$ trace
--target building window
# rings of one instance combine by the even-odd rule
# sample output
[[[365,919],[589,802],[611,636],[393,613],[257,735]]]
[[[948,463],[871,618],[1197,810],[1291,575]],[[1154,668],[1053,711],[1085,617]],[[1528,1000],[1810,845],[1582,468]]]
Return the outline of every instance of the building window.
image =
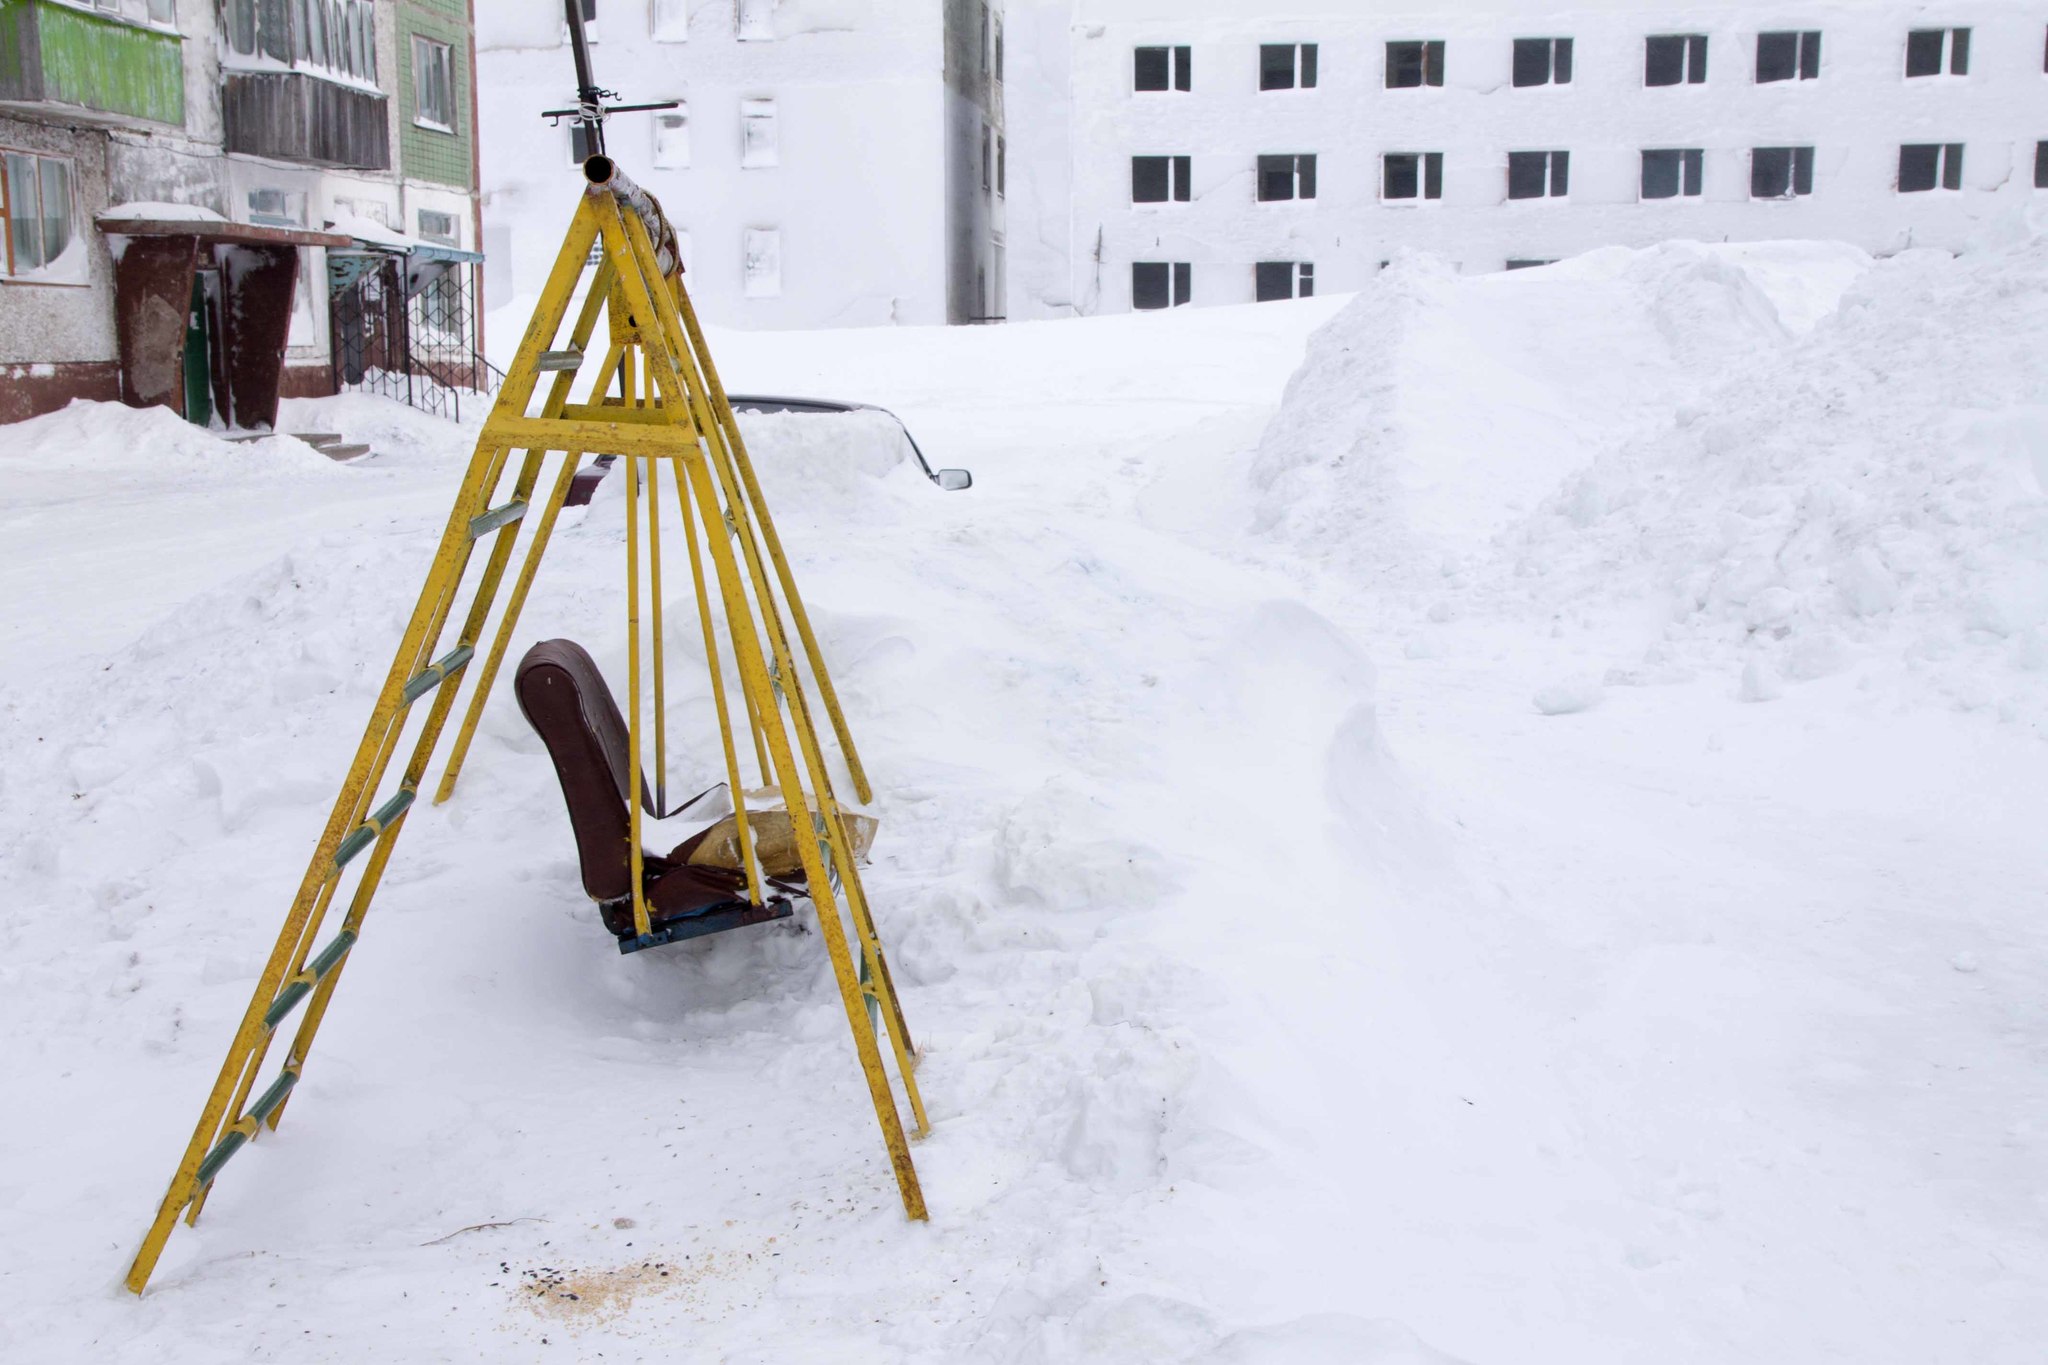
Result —
[[[1257,301],[1262,302],[1311,297],[1314,293],[1314,265],[1306,262],[1260,262],[1255,265],[1255,292]]]
[[[1003,135],[998,134],[996,138],[996,193],[999,198],[1006,196],[1006,144]]]
[[[772,228],[747,228],[743,235],[743,291],[746,298],[780,297],[782,289],[779,230]]]
[[[1132,294],[1133,308],[1139,310],[1155,310],[1188,304],[1191,300],[1191,263],[1134,262],[1132,266]]]
[[[1971,30],[1967,28],[1937,29],[1912,30],[1908,36],[1906,59],[1906,76],[1910,78],[1948,74],[1958,76],[1967,75]]]
[[[691,147],[687,105],[680,105],[675,109],[655,111],[653,121],[652,163],[656,168],[667,169],[687,168],[691,163]]]
[[[5,225],[4,242],[0,242],[0,274],[18,278],[39,277],[51,282],[84,282],[84,252],[78,253],[77,270],[68,270],[62,260],[75,243],[72,163],[66,159],[9,151],[0,154],[0,225]]]
[[[1706,35],[1657,35],[1646,38],[1645,85],[1653,87],[1704,83],[1706,79],[1708,40]]]
[[[688,41],[688,0],[651,0],[650,29],[651,36],[655,41],[670,42]]]
[[[1191,91],[1191,46],[1156,46],[1134,48],[1134,90],[1140,92]]]
[[[735,0],[735,37],[742,41],[762,41],[775,39],[774,16],[775,0]]]
[[[1385,87],[1391,89],[1400,88],[1441,87],[1444,83],[1445,43],[1441,41],[1388,41],[1386,48]]]
[[[1005,49],[1004,30],[1002,18],[999,14],[994,21],[994,79],[999,83],[1004,80],[1005,60]]]
[[[1440,200],[1442,195],[1443,153],[1387,153],[1383,159],[1383,198],[1390,201],[1409,200]]]
[[[1318,44],[1263,44],[1260,49],[1260,90],[1267,91],[1300,88],[1315,88],[1318,76]]]
[[[980,7],[980,68],[982,76],[987,77],[992,76],[993,66],[993,18],[989,4],[983,3]]]
[[[774,99],[749,99],[741,101],[741,127],[742,133],[741,166],[745,168],[763,168],[779,166],[779,141],[776,105]]]
[[[2048,141],[2037,142],[2034,172],[2034,184],[2036,189],[2048,189]]]
[[[1569,84],[1572,78],[1573,42],[1571,38],[1529,38],[1514,40],[1512,82],[1515,87],[1529,87],[1550,84]]]
[[[1132,199],[1134,203],[1187,202],[1191,199],[1191,156],[1134,156],[1131,161],[1132,171]]]
[[[257,188],[249,191],[246,197],[249,223],[271,226],[303,226],[306,222],[306,200],[303,192],[271,188]],[[381,202],[362,207],[349,198],[335,198],[335,208],[346,213],[383,222]]]
[[[1505,270],[1514,271],[1538,268],[1556,263],[1554,258],[1510,258],[1505,261]]]
[[[581,8],[586,40],[591,43],[598,42],[597,13],[597,0],[581,0]],[[305,3],[317,8],[324,0],[304,0]],[[566,20],[564,30],[566,42]]]
[[[1262,155],[1257,158],[1257,199],[1261,202],[1287,201],[1297,199],[1308,200],[1316,198],[1316,156],[1312,154],[1282,154],[1278,155]]]
[[[580,167],[588,158],[596,153],[595,140],[590,129],[581,123],[572,121],[568,124],[571,164]]]
[[[1902,193],[1914,193],[1931,191],[1937,188],[1954,191],[1962,189],[1963,144],[1907,144],[1900,148],[1898,176],[1898,190]]]
[[[1811,195],[1813,191],[1814,147],[1797,147],[1755,148],[1752,152],[1752,177],[1751,194],[1753,199],[1786,199]]]
[[[1699,197],[1703,191],[1703,149],[1662,149],[1642,151],[1640,196],[1644,201],[1679,197]]]
[[[1508,197],[1512,200],[1567,196],[1569,191],[1569,151],[1510,152],[1508,156]]]
[[[416,214],[418,235],[424,240],[456,248],[460,248],[460,229],[458,217],[451,213],[422,209]]]
[[[449,44],[414,34],[412,42],[413,82],[415,102],[414,124],[422,127],[449,133],[454,132],[454,100],[452,86],[452,52]]]
[[[1759,32],[1757,39],[1755,82],[1761,84],[1793,80],[1813,80],[1819,76],[1821,36],[1820,31]]]
[[[981,184],[985,193],[992,193],[994,182],[994,145],[993,130],[984,122],[981,126]]]

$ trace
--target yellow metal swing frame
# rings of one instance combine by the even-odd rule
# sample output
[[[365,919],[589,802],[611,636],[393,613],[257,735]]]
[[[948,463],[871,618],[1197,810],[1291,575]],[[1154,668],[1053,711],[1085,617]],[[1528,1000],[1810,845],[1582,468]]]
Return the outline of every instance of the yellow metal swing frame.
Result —
[[[674,477],[751,902],[763,904],[762,876],[751,833],[717,637],[721,625],[737,668],[748,733],[764,786],[771,779],[794,826],[802,869],[907,1217],[922,1220],[927,1213],[878,1035],[885,1035],[919,1137],[930,1131],[915,1078],[917,1055],[873,920],[784,615],[785,608],[860,803],[873,796],[748,454],[680,275],[657,247],[661,210],[620,175],[584,194],[465,474],[418,599],[328,821],[185,1151],[125,1280],[141,1294],[181,1213],[195,1223],[220,1169],[266,1126],[274,1131],[305,1068],[316,1035],[477,650],[549,455],[562,456],[475,683],[434,801],[448,800],[575,473],[588,453],[621,456],[626,479],[629,775],[634,928],[644,938],[651,929],[642,881],[640,776],[643,750],[641,599],[643,517],[652,632],[653,750],[666,808],[660,511],[664,465]],[[417,703],[433,695],[394,795],[372,805]],[[251,1101],[272,1037],[302,1002],[305,1011],[276,1079]],[[436,657],[478,542],[492,542],[453,645]],[[355,857],[368,850],[338,933],[316,952],[315,940]],[[595,368],[584,363],[602,315],[609,342]],[[560,337],[587,270],[592,274],[566,338]],[[593,376],[583,402],[570,401],[581,374]],[[520,455],[504,501],[492,502]],[[528,412],[545,376],[549,384],[536,413]]]

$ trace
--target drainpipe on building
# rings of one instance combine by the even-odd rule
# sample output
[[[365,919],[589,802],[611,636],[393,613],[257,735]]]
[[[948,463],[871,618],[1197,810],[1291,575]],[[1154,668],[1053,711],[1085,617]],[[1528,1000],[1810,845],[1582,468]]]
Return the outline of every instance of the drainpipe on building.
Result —
[[[478,70],[475,39],[475,2],[471,0],[468,6],[470,112],[472,175],[469,195],[472,207],[472,241],[475,251],[483,252],[480,187],[480,129],[477,100]],[[485,311],[485,287],[484,272],[488,262],[472,265],[472,296],[474,300],[474,353],[479,356],[485,355],[484,315]]]

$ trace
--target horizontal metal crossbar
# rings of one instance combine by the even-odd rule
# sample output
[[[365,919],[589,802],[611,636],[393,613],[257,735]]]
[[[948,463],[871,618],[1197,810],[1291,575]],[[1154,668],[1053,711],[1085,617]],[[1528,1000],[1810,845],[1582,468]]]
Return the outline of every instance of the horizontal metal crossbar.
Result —
[[[403,696],[408,705],[431,691],[466,665],[475,654],[472,646],[462,645],[451,651],[404,683]]]
[[[281,1105],[299,1078],[295,1070],[285,1069],[255,1102],[246,1113],[213,1148],[202,1161],[197,1171],[195,1195],[204,1191],[215,1176],[254,1134],[262,1122]]]
[[[469,524],[468,537],[473,541],[523,518],[528,509],[528,503],[522,500],[510,502],[488,511],[472,519]]]
[[[344,959],[357,941],[357,933],[345,929],[300,972],[289,981],[264,1016],[265,1031],[272,1031],[289,1016],[303,998]]]
[[[585,357],[583,349],[571,349],[542,351],[536,359],[533,366],[536,371],[547,372],[574,371],[580,367]]]
[[[334,867],[337,871],[377,839],[388,826],[408,809],[415,799],[416,792],[410,788],[402,788],[399,792],[370,815],[365,822],[343,839],[334,856]]]

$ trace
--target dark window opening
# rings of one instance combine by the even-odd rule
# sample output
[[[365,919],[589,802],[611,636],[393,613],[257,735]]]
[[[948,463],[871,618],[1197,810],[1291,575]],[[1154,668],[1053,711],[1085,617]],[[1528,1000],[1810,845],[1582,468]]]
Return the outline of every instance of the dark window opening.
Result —
[[[1542,267],[1556,263],[1554,258],[1510,258],[1504,263],[1507,271],[1515,271]]]
[[[998,197],[1006,196],[1006,140],[1001,134],[996,137],[996,182],[995,189]]]
[[[1811,195],[1813,191],[1814,148],[1810,147],[1781,147],[1777,148],[1757,148],[1752,150],[1752,197],[1756,199],[1783,199]]]
[[[1572,75],[1573,38],[1527,38],[1513,40],[1513,86],[1524,87],[1570,83]]]
[[[1191,302],[1191,263],[1134,262],[1132,266],[1132,294],[1133,308],[1139,310],[1158,310]]]
[[[1936,28],[1909,31],[1906,58],[1906,75],[1910,78],[1940,75],[1945,69],[1949,75],[1967,75],[1971,30],[1967,28],[1942,29]]]
[[[1255,291],[1257,301],[1262,302],[1312,297],[1314,292],[1314,267],[1312,263],[1300,262],[1260,262],[1255,265]]]
[[[1191,90],[1191,48],[1187,46],[1136,47],[1134,58],[1134,89],[1138,91],[1172,91],[1186,92]]]
[[[1389,200],[1442,199],[1443,153],[1387,153],[1383,165],[1383,198]]]
[[[1646,86],[1671,86],[1684,83],[1695,84],[1705,83],[1707,67],[1707,36],[1695,35],[1657,35],[1646,38],[1644,82]]]
[[[1257,199],[1262,202],[1315,199],[1316,195],[1316,156],[1312,154],[1260,155],[1257,160]]]
[[[1817,31],[1786,31],[1758,33],[1755,80],[1759,84],[1796,80],[1815,80],[1819,74],[1821,32]]]
[[[1265,91],[1316,87],[1318,76],[1318,44],[1263,44],[1260,49],[1260,90]]]
[[[1444,41],[1389,41],[1386,45],[1385,86],[1390,89],[1399,88],[1441,87],[1444,83],[1445,47]]]
[[[1567,196],[1569,191],[1569,153],[1565,151],[1510,152],[1508,159],[1508,198],[1513,199],[1530,199]]]
[[[1935,189],[1960,190],[1964,145],[1960,144],[1906,144],[1899,149],[1898,190],[1902,193],[1928,192]]]
[[[2048,188],[2048,141],[2037,142],[2034,172],[2034,184],[2037,189]]]
[[[1189,202],[1191,195],[1191,156],[1133,156],[1132,161],[1132,199],[1134,203]]]
[[[1702,194],[1703,176],[1703,149],[1661,149],[1642,152],[1641,185],[1641,199],[1648,200],[1698,196]]]

